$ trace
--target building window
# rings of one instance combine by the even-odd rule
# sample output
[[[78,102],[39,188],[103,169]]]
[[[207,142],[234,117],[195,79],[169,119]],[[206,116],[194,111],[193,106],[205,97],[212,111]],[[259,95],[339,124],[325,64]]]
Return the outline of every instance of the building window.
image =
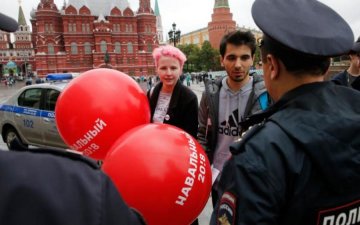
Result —
[[[76,24],[73,24],[73,32],[76,32]]]
[[[74,55],[78,54],[78,50],[77,45],[75,42],[72,42],[71,45],[71,54]]]
[[[133,53],[133,44],[130,42],[128,42],[127,45],[127,53]]]
[[[54,55],[55,54],[54,47],[53,43],[49,43],[48,46],[48,54],[50,55]]]
[[[129,28],[128,24],[125,24],[125,32],[129,32]]]
[[[152,46],[151,42],[150,44],[149,42],[147,45],[147,52],[152,52],[153,51]]]
[[[107,49],[107,45],[106,40],[105,42],[104,40],[100,42],[100,48],[102,53],[106,53]]]
[[[116,32],[120,32],[120,24],[113,24],[113,31]]]
[[[45,24],[45,32],[48,32],[49,30],[48,24]],[[21,28],[22,30],[22,27]]]
[[[82,25],[82,32],[90,32],[90,26],[87,22],[86,25],[84,22]]]
[[[84,45],[84,50],[85,54],[91,54],[91,44],[89,42],[85,42]]]
[[[50,27],[50,32],[53,32],[54,31],[53,26],[53,24],[48,24],[50,25],[49,29]]]
[[[199,37],[194,37],[193,43],[195,44],[199,44]]]
[[[209,41],[209,37],[206,33],[206,35],[204,35],[204,41]]]
[[[68,24],[68,31],[71,32],[73,31],[72,26],[72,24]]]
[[[121,51],[121,47],[120,42],[115,42],[115,53],[120,53]]]

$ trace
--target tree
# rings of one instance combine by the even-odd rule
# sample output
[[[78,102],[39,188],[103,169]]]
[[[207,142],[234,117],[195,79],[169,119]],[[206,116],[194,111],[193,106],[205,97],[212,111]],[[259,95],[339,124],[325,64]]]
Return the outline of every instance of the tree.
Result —
[[[184,45],[178,45],[177,47],[186,55],[187,59],[186,63],[185,61],[184,70],[186,72],[191,72],[196,71],[198,66],[197,67],[198,61],[198,56],[200,49],[197,45],[193,44],[188,44]]]
[[[202,70],[206,71],[213,70],[213,71],[221,69],[220,64],[220,55],[218,50],[212,48],[209,41],[205,41],[200,49],[197,45],[193,44],[180,45],[176,46],[187,56],[187,60],[185,63],[184,68],[184,72],[202,71]]]
[[[220,62],[219,58],[220,56],[219,52],[215,49],[211,47],[211,45],[209,41],[205,41],[203,44],[199,54],[199,56],[201,63],[201,69],[206,71],[213,70],[217,70],[220,66]]]

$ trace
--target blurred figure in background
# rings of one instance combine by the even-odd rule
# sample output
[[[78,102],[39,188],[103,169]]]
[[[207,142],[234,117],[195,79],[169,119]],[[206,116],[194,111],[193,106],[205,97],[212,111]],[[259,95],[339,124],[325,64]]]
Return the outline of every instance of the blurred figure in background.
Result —
[[[360,37],[359,37],[353,46],[349,53],[350,63],[350,67],[346,70],[334,76],[333,81],[338,84],[345,86],[351,87],[355,89],[360,91]]]

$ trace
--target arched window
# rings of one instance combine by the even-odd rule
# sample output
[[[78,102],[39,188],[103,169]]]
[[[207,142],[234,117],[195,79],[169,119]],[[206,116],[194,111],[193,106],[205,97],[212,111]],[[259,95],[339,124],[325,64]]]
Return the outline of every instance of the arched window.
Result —
[[[104,40],[100,42],[100,48],[102,53],[106,53],[107,49],[107,45],[106,40],[105,42]]]
[[[133,46],[131,42],[128,42],[127,45],[127,53],[133,53]]]
[[[120,42],[115,42],[115,53],[120,53],[121,51],[121,47]]]
[[[71,45],[71,54],[73,55],[78,54],[78,48],[76,43],[74,42],[72,42]]]
[[[147,52],[152,52],[153,51],[152,44],[151,43],[147,43]]]
[[[91,54],[91,44],[89,42],[85,42],[84,45],[84,50],[85,54]]]
[[[49,43],[48,46],[48,54],[50,55],[54,55],[55,54],[54,47],[53,43]]]

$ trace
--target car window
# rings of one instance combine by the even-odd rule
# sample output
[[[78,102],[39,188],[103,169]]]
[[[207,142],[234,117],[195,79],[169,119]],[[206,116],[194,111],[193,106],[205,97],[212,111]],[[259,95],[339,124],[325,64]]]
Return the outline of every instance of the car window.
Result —
[[[41,108],[40,107],[41,95],[42,89],[36,88],[32,89],[25,90],[19,97],[18,100],[18,105],[20,106],[32,108],[37,109]]]
[[[56,102],[58,97],[60,93],[59,91],[52,89],[48,89],[46,94],[45,103],[45,107],[44,109],[48,111],[54,111],[55,109]]]

